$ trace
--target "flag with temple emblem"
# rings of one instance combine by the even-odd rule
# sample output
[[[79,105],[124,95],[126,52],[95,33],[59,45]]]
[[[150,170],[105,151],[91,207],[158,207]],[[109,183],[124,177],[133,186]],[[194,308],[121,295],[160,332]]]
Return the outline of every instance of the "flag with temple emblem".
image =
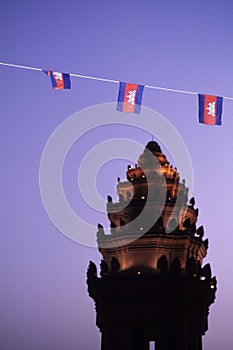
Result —
[[[222,113],[223,97],[207,95],[205,94],[198,94],[199,104],[199,122],[202,123],[209,125],[221,125],[222,123]]]
[[[120,82],[119,89],[118,100],[117,107],[117,111],[139,114],[141,109],[142,97],[144,86],[136,84],[124,83],[126,82]]]
[[[60,89],[71,89],[71,82],[70,75],[67,73],[63,73],[52,71],[47,71],[43,70],[43,72],[49,76],[50,78],[53,89],[59,90]]]

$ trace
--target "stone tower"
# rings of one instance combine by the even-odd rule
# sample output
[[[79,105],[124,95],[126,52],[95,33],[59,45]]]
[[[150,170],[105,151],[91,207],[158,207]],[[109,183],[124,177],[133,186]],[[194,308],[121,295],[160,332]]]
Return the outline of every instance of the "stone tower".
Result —
[[[208,320],[209,306],[214,302],[216,290],[216,278],[211,276],[210,264],[202,265],[203,259],[206,255],[208,246],[208,239],[203,239],[204,233],[203,227],[196,228],[198,214],[193,197],[188,202],[188,190],[183,179],[181,183],[178,171],[170,165],[158,144],[154,141],[150,141],[134,167],[128,166],[127,173],[127,181],[122,181],[118,178],[117,190],[119,198],[118,203],[113,203],[112,198],[108,196],[107,210],[112,234],[105,234],[102,225],[98,224],[97,241],[102,256],[100,277],[97,276],[97,270],[94,263],[90,262],[87,275],[88,292],[95,302],[97,315],[96,322],[102,334],[102,341],[101,350],[149,350],[149,342],[154,341],[156,350],[202,350],[202,337],[208,329]]]

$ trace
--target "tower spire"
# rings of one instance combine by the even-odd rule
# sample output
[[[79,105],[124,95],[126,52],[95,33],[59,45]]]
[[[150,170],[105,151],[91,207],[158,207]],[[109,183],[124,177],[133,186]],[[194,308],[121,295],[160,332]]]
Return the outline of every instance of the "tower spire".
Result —
[[[180,182],[178,170],[170,165],[157,142],[152,139],[146,146],[135,167],[128,167],[126,174],[127,181],[118,181],[117,188],[119,202],[115,203],[108,199],[107,209],[111,230],[111,234],[106,235],[101,227],[98,227],[97,243],[103,258],[101,265],[101,277],[97,277],[93,265],[89,269],[87,282],[89,294],[95,301],[97,314],[97,324],[102,334],[102,350],[149,350],[149,341],[155,341],[159,350],[201,350],[201,339],[208,328],[207,318],[209,306],[214,302],[216,289],[216,278],[212,276],[209,263],[202,267],[208,248],[207,240],[203,239],[204,233],[203,227],[196,228],[198,211],[195,207],[195,199],[188,200],[188,190],[184,182]]]

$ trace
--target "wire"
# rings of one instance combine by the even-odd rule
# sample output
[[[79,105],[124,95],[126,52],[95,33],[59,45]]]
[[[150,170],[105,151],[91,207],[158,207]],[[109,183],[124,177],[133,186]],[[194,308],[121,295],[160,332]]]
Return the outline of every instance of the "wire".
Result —
[[[196,92],[192,92],[188,91],[180,90],[168,88],[155,86],[145,85],[145,87],[153,89],[155,89],[167,91],[182,93],[187,94],[197,95],[197,93]]]
[[[101,81],[113,83],[119,83],[119,81],[110,79],[102,78],[88,76],[76,74],[71,73],[70,76],[72,76],[82,78],[88,79]]]
[[[21,65],[16,64],[12,64],[0,62],[0,65],[8,66],[11,67],[25,69],[38,71],[42,71],[42,69],[32,67]]]

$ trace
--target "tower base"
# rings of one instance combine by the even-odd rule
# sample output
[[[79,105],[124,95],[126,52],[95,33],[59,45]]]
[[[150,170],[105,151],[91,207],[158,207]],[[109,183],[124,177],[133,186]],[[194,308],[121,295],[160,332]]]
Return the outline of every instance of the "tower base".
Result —
[[[190,276],[183,274],[162,273],[153,275],[145,275],[141,274],[129,276],[123,276],[117,273],[116,275],[101,277],[103,278],[91,277],[88,278],[88,287],[89,294],[94,300],[96,305],[97,319],[96,323],[102,334],[102,341],[101,350],[149,350],[149,342],[154,341],[156,345],[156,350],[202,350],[202,337],[208,328],[207,320],[209,305],[213,303],[216,289],[213,280],[206,280],[202,281],[198,276]]]

